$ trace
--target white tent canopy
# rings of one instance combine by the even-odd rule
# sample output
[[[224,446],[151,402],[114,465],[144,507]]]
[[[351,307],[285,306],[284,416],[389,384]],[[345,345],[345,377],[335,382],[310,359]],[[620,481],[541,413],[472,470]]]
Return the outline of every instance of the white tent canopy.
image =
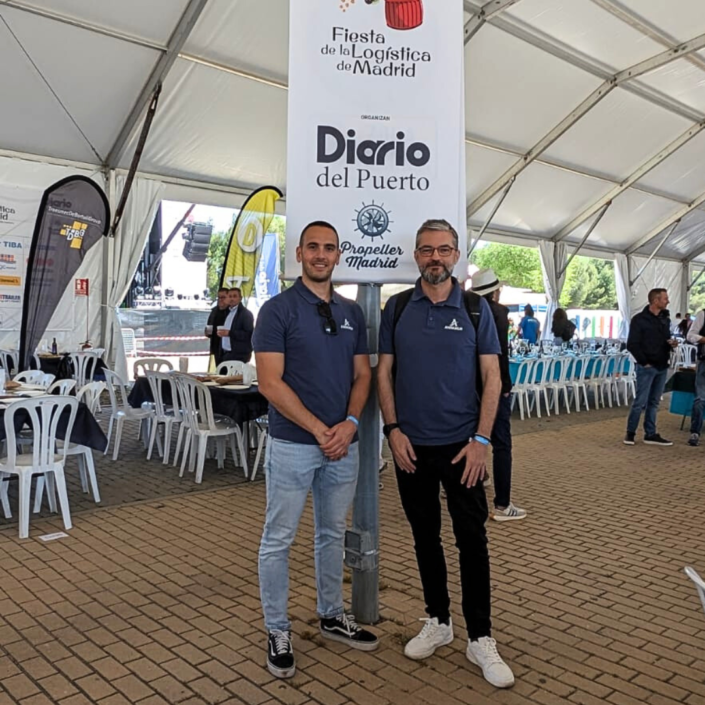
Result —
[[[486,229],[485,239],[512,243],[565,242],[569,256],[585,240],[581,253],[605,257],[626,253],[637,272],[650,255],[670,266],[668,280],[680,277],[677,302],[683,300],[693,266],[705,266],[705,8],[702,0],[497,0],[482,5],[466,1],[466,125],[468,226],[476,235],[511,183],[508,193]],[[140,166],[140,175],[165,183],[164,197],[217,205],[238,205],[244,192],[268,183],[286,191],[286,125],[289,4],[282,0],[67,0],[0,0],[0,90],[5,97],[0,132],[0,156],[78,167],[98,175],[128,168],[152,88],[163,80],[163,93]],[[0,179],[7,179],[8,168],[1,168]]]

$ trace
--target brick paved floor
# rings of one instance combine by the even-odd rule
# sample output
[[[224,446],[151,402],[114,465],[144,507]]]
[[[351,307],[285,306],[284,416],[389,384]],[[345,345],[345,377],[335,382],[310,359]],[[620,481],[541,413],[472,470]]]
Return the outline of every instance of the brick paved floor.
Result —
[[[286,683],[274,680],[263,667],[264,654],[255,560],[264,506],[264,483],[242,483],[231,464],[220,474],[210,465],[201,488],[156,462],[146,463],[134,439],[125,445],[124,460],[116,465],[100,458],[98,469],[105,502],[99,507],[83,498],[74,482],[70,491],[75,525],[68,538],[44,544],[36,537],[62,528],[56,517],[33,517],[30,540],[18,541],[15,520],[0,522],[0,703],[79,705],[83,703],[245,703],[401,705],[608,703],[613,705],[705,703],[705,616],[682,568],[690,563],[705,573],[704,450],[686,447],[676,419],[662,412],[660,431],[678,442],[672,449],[622,445],[623,409],[515,423],[515,501],[531,512],[526,522],[489,525],[493,567],[494,628],[502,653],[515,670],[518,684],[510,691],[493,691],[466,660],[455,557],[450,562],[457,640],[426,662],[408,662],[401,653],[402,644],[419,629],[423,608],[409,530],[400,510],[393,473],[385,473],[381,501],[382,544],[380,650],[364,655],[317,637],[311,545],[313,520],[308,510],[292,553],[291,606],[298,659],[297,677]],[[446,531],[445,542],[453,554],[452,538]]]

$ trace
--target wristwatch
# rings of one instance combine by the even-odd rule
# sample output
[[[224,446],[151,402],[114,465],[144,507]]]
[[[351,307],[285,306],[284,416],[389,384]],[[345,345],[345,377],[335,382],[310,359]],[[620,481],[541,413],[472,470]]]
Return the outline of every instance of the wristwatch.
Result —
[[[397,423],[390,423],[392,424],[387,424],[383,426],[383,433],[386,438],[389,438],[390,435],[393,430],[400,428],[400,425]]]

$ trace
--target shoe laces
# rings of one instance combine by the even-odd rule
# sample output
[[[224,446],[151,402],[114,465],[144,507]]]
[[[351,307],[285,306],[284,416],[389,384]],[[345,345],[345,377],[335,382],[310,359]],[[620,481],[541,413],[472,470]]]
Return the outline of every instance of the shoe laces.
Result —
[[[489,637],[484,637],[477,641],[483,652],[485,664],[487,665],[499,663],[504,663],[496,648],[496,639]]]
[[[269,633],[274,639],[275,650],[280,654],[289,652],[291,649],[291,636],[289,631],[273,630]]]
[[[439,627],[439,623],[436,618],[422,618],[418,621],[426,622],[418,638],[423,639],[429,638],[433,636]]]
[[[339,618],[342,623],[346,629],[350,634],[354,634],[360,630],[360,628],[357,624],[353,615],[347,613],[343,613]]]

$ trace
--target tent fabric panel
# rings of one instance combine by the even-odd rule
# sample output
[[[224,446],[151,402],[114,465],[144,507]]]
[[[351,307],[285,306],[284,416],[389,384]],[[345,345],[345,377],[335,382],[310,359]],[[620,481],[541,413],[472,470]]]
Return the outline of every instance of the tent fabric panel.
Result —
[[[516,3],[507,10],[507,14],[550,36],[560,37],[562,42],[580,52],[611,67],[615,72],[647,59],[663,50],[662,46],[650,39],[646,38],[636,30],[588,0],[533,0]]]
[[[183,52],[211,60],[224,65],[241,69],[281,81],[285,81],[288,75],[289,19],[289,3],[284,0],[270,0],[266,2],[259,0],[209,0],[200,19],[186,42]]]
[[[664,66],[659,69],[648,74],[641,78],[640,82],[665,94],[705,114],[705,71],[684,59],[680,59]]]
[[[484,25],[466,47],[465,57],[466,63],[465,95],[466,105],[466,127],[469,132],[526,152],[589,95],[600,84],[600,80],[490,25]],[[556,86],[562,86],[560,91],[555,90]]]
[[[614,250],[624,251],[653,228],[657,224],[662,222],[679,209],[678,203],[633,190],[628,190],[617,198],[590,236],[589,243],[595,247],[603,247]],[[591,219],[575,230],[567,239],[569,243],[579,243],[592,221]]]
[[[665,257],[670,257],[678,259],[686,259],[696,249],[705,245],[705,211],[697,209],[685,217],[668,239],[666,245],[658,252]],[[661,238],[657,239],[639,249],[638,254],[651,254],[658,246]]]
[[[286,136],[287,92],[276,88],[183,60],[177,60],[164,86],[158,109],[142,159],[140,168],[143,172],[220,183],[250,186],[271,185],[284,189],[286,174]],[[137,138],[135,134],[126,150],[121,166],[128,167]],[[261,111],[255,106],[265,106]]]
[[[618,88],[610,93],[553,145],[545,152],[546,156],[562,162],[587,168],[619,180],[626,178],[642,164],[665,147],[690,127],[691,123],[633,94]]]
[[[480,194],[488,184],[492,183],[498,178],[517,160],[515,156],[471,144],[466,144],[466,185],[468,202],[470,202]]]
[[[159,52],[10,8],[2,8],[3,16],[73,118],[102,157],[106,156],[159,56]],[[25,139],[47,139],[41,133],[51,131],[54,123],[66,126],[76,137],[59,153],[63,139],[58,135],[48,143],[57,145],[50,154],[78,160],[97,161],[77,130],[14,40],[9,36],[3,43],[13,52],[8,62],[2,62],[2,75],[15,73],[16,67],[23,71],[32,90],[15,90],[12,111],[16,128]],[[47,114],[32,105],[32,100],[41,97],[43,103],[51,107],[52,120],[47,120]],[[26,125],[26,115],[33,117],[38,135]],[[22,146],[23,151],[31,151],[32,143]]]
[[[631,12],[642,18],[653,26],[658,28],[672,36],[679,42],[684,42],[695,36],[705,33],[705,13],[703,7],[702,0],[679,0],[675,3],[671,1],[657,0],[620,0],[620,4],[624,6]]]
[[[638,183],[675,194],[688,200],[693,200],[705,191],[705,131],[703,131],[644,177]]]
[[[105,28],[116,30],[122,33],[158,43],[165,46],[188,3],[188,0],[122,0],[118,2],[105,1],[99,2],[88,0],[45,0],[41,3],[32,0],[33,4],[43,6],[43,8],[62,15]]]
[[[609,184],[577,175],[540,164],[533,163],[518,177],[507,197],[491,223],[512,230],[520,230],[548,236],[570,220],[575,213],[586,207],[609,190]],[[494,198],[472,216],[472,223],[483,223],[490,213],[495,202]]]

